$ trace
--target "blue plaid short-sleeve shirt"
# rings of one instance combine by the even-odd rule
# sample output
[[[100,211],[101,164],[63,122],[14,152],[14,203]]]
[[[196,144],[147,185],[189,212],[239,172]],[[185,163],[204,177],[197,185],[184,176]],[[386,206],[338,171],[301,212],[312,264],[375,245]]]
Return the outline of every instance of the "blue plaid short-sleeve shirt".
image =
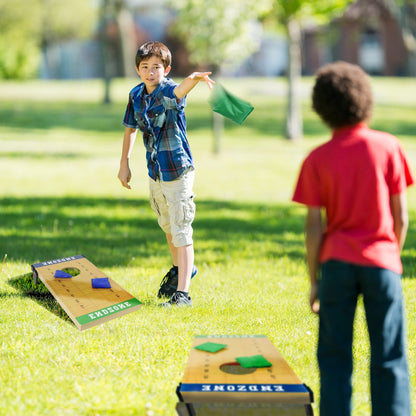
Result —
[[[186,132],[186,121],[184,109],[187,99],[177,99],[174,93],[177,84],[169,78],[165,78],[151,94],[147,95],[144,83],[138,85],[129,92],[129,100],[124,117],[123,124],[127,127],[138,129],[142,132],[146,153],[148,172],[149,176],[155,180],[159,178],[164,181],[171,181],[177,179],[186,171],[193,167],[193,160]]]

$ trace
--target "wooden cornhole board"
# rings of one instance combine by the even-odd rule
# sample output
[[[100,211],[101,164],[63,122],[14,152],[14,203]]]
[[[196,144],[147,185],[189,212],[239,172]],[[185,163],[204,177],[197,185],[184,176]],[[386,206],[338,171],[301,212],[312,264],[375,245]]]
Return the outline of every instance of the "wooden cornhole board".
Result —
[[[313,393],[296,375],[281,355],[266,336],[196,336],[191,349],[182,382],[176,390],[180,401],[175,408],[179,416],[215,416],[219,415],[236,416],[298,416],[313,415],[313,410],[311,404],[313,400]],[[256,368],[242,368],[236,361],[236,357],[256,356],[260,355],[272,364],[270,367]],[[194,348],[208,342],[226,344],[225,348],[215,353],[202,351]]]
[[[103,323],[139,309],[142,303],[125,290],[113,280],[109,278],[111,288],[93,288],[91,279],[108,277],[85,257],[81,255],[74,256],[42,262],[31,266],[35,283],[39,277],[50,292],[72,320],[79,330],[84,330]],[[58,278],[54,277],[56,270],[75,269],[79,270],[79,274],[70,278]]]

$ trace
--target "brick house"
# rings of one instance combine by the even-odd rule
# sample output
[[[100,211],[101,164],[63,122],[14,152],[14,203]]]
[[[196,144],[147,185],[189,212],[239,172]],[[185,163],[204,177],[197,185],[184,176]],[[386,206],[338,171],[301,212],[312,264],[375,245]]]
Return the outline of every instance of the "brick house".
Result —
[[[398,10],[387,1],[383,0],[358,0],[349,6],[343,15],[324,28],[311,28],[304,31],[303,66],[305,74],[313,74],[319,66],[327,62],[341,59],[361,66],[369,73],[373,75],[394,76],[414,75],[411,68],[409,53],[405,44],[399,20],[397,16]]]

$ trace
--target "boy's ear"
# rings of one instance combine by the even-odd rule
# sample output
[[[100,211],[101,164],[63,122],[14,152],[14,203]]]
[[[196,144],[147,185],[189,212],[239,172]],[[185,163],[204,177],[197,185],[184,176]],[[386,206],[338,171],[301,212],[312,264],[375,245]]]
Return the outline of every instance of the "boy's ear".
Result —
[[[171,70],[171,66],[169,66],[165,68],[165,70],[164,75],[167,76]]]
[[[138,67],[136,66],[135,65],[135,69],[138,75],[140,76]]]

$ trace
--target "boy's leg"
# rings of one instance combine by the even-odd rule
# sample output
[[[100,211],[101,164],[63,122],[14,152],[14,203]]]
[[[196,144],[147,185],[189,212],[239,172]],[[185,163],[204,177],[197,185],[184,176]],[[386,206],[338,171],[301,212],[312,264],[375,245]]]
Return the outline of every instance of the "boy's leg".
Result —
[[[401,276],[389,270],[378,268],[362,268],[361,282],[371,346],[371,383],[372,415],[395,416],[411,416],[410,406],[409,377],[407,362],[405,324],[402,297]]]
[[[177,291],[188,292],[191,278],[196,272],[194,265],[193,233],[192,224],[195,214],[195,205],[193,201],[194,195],[192,190],[194,179],[194,171],[189,171],[177,180],[169,182],[161,182],[161,186],[168,210],[170,226],[170,233],[167,233],[167,239],[171,252],[174,265],[178,265],[178,280]]]
[[[172,234],[170,233],[166,233],[166,236],[167,240],[170,250],[171,253],[173,266],[178,266],[178,249],[174,245],[172,242]]]
[[[322,276],[319,285],[319,297],[320,301],[319,324],[318,361],[321,375],[320,404],[320,416],[351,416],[351,403],[352,387],[351,380],[353,365],[352,345],[353,337],[353,324],[358,294],[356,284],[354,266],[339,261],[330,261],[322,265]]]
[[[151,208],[157,216],[159,225],[164,232],[170,249],[173,265],[162,279],[158,293],[158,297],[162,297],[165,296],[170,297],[175,290],[176,290],[178,277],[177,268],[178,264],[177,259],[177,250],[172,241],[169,212],[167,202],[162,189],[162,185],[160,181],[155,181],[149,177],[149,196]]]
[[[194,253],[193,244],[177,248],[178,258],[178,284],[177,291],[187,292],[189,291],[190,281],[194,263]]]
[[[189,291],[190,282],[193,269],[194,261],[194,253],[193,244],[181,247],[175,247],[172,241],[172,236],[169,232],[166,236],[171,252],[173,265],[178,267],[178,285],[177,290],[185,292]]]

